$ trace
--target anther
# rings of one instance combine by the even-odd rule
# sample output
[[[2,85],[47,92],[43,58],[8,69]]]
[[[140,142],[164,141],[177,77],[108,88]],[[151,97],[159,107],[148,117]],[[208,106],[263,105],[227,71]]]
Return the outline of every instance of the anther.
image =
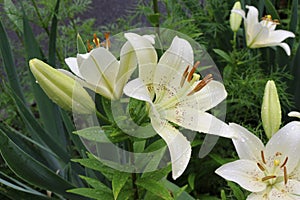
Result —
[[[272,176],[267,176],[262,178],[262,181],[264,181],[275,178],[277,177],[274,175],[270,175]]]
[[[257,164],[261,171],[265,171],[265,168],[259,163],[257,163]]]
[[[93,36],[94,37],[93,41],[96,47],[100,47],[100,45],[99,41],[100,41],[95,32]]]
[[[189,67],[188,65],[184,72],[182,76],[181,83],[180,81],[180,86],[183,87],[185,81],[187,76],[188,76],[188,71]]]
[[[109,37],[110,37],[110,32],[106,32],[104,33],[105,39],[105,41],[101,43],[103,47],[106,47],[106,49],[110,48],[111,45]]]
[[[205,76],[195,87],[192,91],[187,94],[189,96],[199,91],[209,83],[213,78],[212,79],[212,74],[209,74]]]
[[[265,157],[264,158],[264,153],[265,152],[261,151],[261,155],[262,161],[265,165],[266,164]]]
[[[192,79],[193,75],[196,70],[196,68],[200,65],[200,61],[197,61],[194,65],[190,72],[189,73],[187,80],[189,83]]]
[[[283,163],[280,167],[280,168],[285,167],[286,164],[288,160],[288,157],[286,157]]]
[[[87,44],[88,52],[90,52],[93,48],[93,46],[91,45],[89,40],[87,40]]]
[[[287,171],[287,169],[285,165],[284,168],[284,184],[286,185],[288,180]]]

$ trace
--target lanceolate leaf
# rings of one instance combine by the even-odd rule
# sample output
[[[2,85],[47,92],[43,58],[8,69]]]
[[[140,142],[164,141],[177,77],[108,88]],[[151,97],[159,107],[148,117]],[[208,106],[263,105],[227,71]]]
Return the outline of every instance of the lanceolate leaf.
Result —
[[[55,57],[56,51],[56,45],[57,27],[57,22],[58,24],[57,16],[59,8],[60,0],[57,0],[55,7],[54,14],[52,20],[50,33],[49,44],[49,64],[53,66],[55,66],[55,61],[56,55]]]
[[[289,31],[296,33],[298,22],[298,0],[293,0],[292,2],[291,9],[291,13],[289,25]],[[295,39],[293,38],[289,38],[288,37],[287,42],[292,50],[293,46]]]
[[[77,199],[83,199],[76,195],[70,194],[65,191],[69,189],[76,187],[62,178],[54,172],[50,170],[45,166],[35,160],[30,156],[23,151],[10,140],[3,131],[0,130],[0,148],[1,154],[4,159],[13,172],[21,178],[27,182],[36,186],[37,187],[45,189],[53,192],[62,195],[67,198],[76,200]]]
[[[270,14],[274,20],[275,19],[280,20],[280,18],[273,4],[270,0],[265,0],[265,6],[268,14]]]
[[[114,198],[116,200],[118,197],[121,190],[126,184],[127,180],[129,177],[129,173],[119,172],[115,172],[113,176],[112,183],[113,192]]]
[[[31,81],[31,85],[32,85],[35,98],[39,111],[40,117],[43,123],[45,130],[44,132],[54,139],[55,139],[58,144],[61,145],[61,148],[66,148],[66,142],[64,132],[62,131],[63,127],[61,118],[58,111],[58,107],[51,101],[43,91],[37,83],[36,85],[35,79],[30,72]],[[41,49],[36,40],[25,13],[23,9],[23,18],[24,34],[24,38],[25,50],[27,54],[27,62],[33,58],[38,58],[44,61],[44,57],[42,53]],[[28,69],[29,71],[29,66]]]
[[[9,42],[6,31],[5,30],[1,21],[0,19],[0,53],[2,57],[3,65],[7,76],[6,76],[8,80],[10,86],[20,98],[24,103],[25,101],[25,100],[22,92],[17,74],[16,69]]]

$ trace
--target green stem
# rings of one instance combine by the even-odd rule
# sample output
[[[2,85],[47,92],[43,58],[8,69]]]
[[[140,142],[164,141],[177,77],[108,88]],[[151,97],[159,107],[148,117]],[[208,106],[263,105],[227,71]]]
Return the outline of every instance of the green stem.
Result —
[[[44,28],[48,35],[50,34],[46,24],[45,24],[43,19],[36,4],[35,0],[31,0],[33,4],[35,10],[39,19],[41,22],[43,28]]]
[[[98,111],[96,109],[96,114],[98,118],[102,120],[103,122],[107,123],[111,123],[107,118]]]
[[[135,172],[132,172],[131,175],[132,182],[133,194],[134,200],[139,200],[138,188],[136,184],[135,183],[137,179],[137,176]],[[131,140],[129,140],[129,146],[128,148],[129,152],[133,152],[134,150],[133,145],[133,141]],[[135,161],[134,160],[134,155],[135,154],[131,153],[131,162],[133,165]]]
[[[153,0],[153,10],[155,14],[159,14],[158,1],[159,0]],[[156,30],[157,35],[158,33],[158,37],[160,35],[159,31],[159,27],[160,21],[158,17],[158,20],[156,24],[155,23]]]

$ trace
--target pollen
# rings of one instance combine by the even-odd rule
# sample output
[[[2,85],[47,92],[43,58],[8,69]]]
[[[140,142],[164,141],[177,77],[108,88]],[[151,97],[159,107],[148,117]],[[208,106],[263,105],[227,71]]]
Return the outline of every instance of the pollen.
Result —
[[[273,20],[271,15],[264,15],[266,16],[262,17],[262,20],[264,20],[268,22],[272,22],[272,23],[277,25],[280,24],[278,19],[275,19]]]
[[[110,32],[106,32],[104,33],[105,39],[106,40],[102,42],[101,45],[107,49],[109,49],[111,45],[110,38]]]

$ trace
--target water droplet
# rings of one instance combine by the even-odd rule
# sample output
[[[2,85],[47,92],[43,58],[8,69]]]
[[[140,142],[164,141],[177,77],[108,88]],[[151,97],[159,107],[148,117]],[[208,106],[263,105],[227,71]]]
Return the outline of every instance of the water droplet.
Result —
[[[35,82],[38,84],[38,83],[37,79]]]

